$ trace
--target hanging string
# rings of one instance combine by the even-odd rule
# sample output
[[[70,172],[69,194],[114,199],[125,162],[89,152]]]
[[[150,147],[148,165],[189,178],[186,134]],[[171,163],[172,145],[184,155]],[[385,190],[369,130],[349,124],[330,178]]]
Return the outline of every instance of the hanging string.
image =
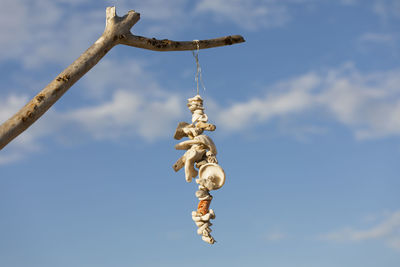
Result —
[[[202,77],[202,72],[198,57],[199,55],[199,40],[193,40],[196,44],[197,45],[197,49],[195,53],[195,51],[192,51],[192,53],[195,59],[196,63],[196,70],[195,79],[197,87],[197,95],[199,95],[199,79],[204,91],[206,90]]]

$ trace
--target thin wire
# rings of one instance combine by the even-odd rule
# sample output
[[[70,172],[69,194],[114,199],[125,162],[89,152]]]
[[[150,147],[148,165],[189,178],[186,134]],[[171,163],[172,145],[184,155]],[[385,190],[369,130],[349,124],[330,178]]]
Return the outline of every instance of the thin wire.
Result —
[[[206,89],[204,85],[204,83],[202,77],[202,72],[198,57],[199,55],[199,40],[194,40],[194,42],[196,42],[197,47],[197,51],[192,51],[192,53],[195,59],[196,63],[196,70],[195,79],[197,87],[197,94],[199,94],[199,80],[205,92]]]

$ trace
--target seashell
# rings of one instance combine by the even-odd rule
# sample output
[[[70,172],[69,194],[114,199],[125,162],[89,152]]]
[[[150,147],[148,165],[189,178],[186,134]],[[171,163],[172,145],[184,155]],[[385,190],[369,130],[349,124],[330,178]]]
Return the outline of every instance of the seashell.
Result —
[[[174,135],[174,139],[180,140],[181,139],[184,137],[188,136],[187,135],[184,131],[183,129],[188,126],[189,126],[189,124],[185,122],[180,122],[177,127]]]
[[[198,110],[194,111],[194,112],[192,116],[192,123],[198,122],[202,122],[206,123],[208,121],[208,117],[207,114],[203,113],[203,111],[201,110]]]
[[[175,149],[180,150],[188,150],[194,145],[203,145],[215,155],[217,155],[217,150],[215,145],[211,138],[205,135],[197,135],[199,136],[195,136],[194,139],[188,140],[181,142],[180,143],[175,145]]]
[[[210,235],[210,234],[212,231],[213,230],[207,227],[204,231],[203,229],[203,235],[207,236]]]
[[[210,200],[210,201],[214,198],[210,195],[209,195],[202,197],[198,197],[198,198],[200,201],[205,200]]]
[[[215,240],[210,236],[202,236],[202,240],[210,244],[214,244],[215,242]]]
[[[215,217],[214,211],[211,209],[208,211],[210,212],[200,217],[202,221],[209,221],[210,219],[214,219]]]
[[[191,98],[187,99],[188,103],[188,105],[189,105],[193,103],[199,103],[197,104],[201,105],[203,104],[203,100],[201,96],[197,94],[197,95]]]
[[[196,222],[197,222],[201,221],[201,217],[193,216],[192,215],[192,220]]]
[[[209,213],[206,214],[200,217],[202,221],[210,221],[208,220],[213,219],[213,214]]]
[[[207,188],[209,190],[216,190],[220,188],[224,185],[225,181],[225,173],[223,169],[218,164],[212,163],[208,163],[204,165],[199,169],[199,176],[201,184]],[[202,183],[203,178],[207,182]]]
[[[215,212],[211,209],[209,209],[209,213],[212,215],[212,219],[215,219],[216,217]]]
[[[195,223],[197,227],[200,227],[206,222],[200,221],[196,222]]]
[[[202,197],[209,195],[208,194],[208,192],[204,190],[198,190],[198,192],[197,190],[195,194],[197,198]],[[197,179],[196,180],[197,182]]]
[[[203,232],[207,227],[208,229],[209,223],[205,222],[207,223],[205,223],[200,227],[198,228],[197,233],[198,235],[202,235]]]

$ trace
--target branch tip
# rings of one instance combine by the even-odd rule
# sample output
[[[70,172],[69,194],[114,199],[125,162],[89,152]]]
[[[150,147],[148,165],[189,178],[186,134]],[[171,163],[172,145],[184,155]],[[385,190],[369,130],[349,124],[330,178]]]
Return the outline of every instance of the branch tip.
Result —
[[[116,7],[114,6],[110,6],[112,7],[107,7],[106,10],[106,17],[107,19],[112,18],[116,16]]]

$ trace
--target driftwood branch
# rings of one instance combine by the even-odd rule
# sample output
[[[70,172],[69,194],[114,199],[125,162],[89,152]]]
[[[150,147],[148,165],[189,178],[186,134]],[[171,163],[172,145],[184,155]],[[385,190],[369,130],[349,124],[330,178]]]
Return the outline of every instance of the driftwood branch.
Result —
[[[13,116],[0,126],[0,150],[30,126],[46,112],[67,90],[94,66],[99,62],[99,61],[110,49],[119,44],[157,51],[175,51],[192,50],[197,49],[197,44],[202,49],[228,45],[244,42],[244,37],[236,35],[207,40],[193,41],[180,41],[160,40],[133,35],[129,30],[140,20],[140,14],[132,10],[122,17],[116,15],[115,7],[108,7],[106,10],[106,26],[104,31],[100,38],[69,66],[63,71],[38,94]]]
[[[150,39],[145,37],[129,34],[121,39],[120,43],[125,45],[157,51],[177,51],[192,50],[197,49],[197,44],[199,45],[199,49],[203,49],[216,47],[230,45],[243,42],[245,41],[243,37],[239,35],[227,36],[213,39],[193,41],[173,41],[166,39],[162,40],[158,40],[154,38]]]

